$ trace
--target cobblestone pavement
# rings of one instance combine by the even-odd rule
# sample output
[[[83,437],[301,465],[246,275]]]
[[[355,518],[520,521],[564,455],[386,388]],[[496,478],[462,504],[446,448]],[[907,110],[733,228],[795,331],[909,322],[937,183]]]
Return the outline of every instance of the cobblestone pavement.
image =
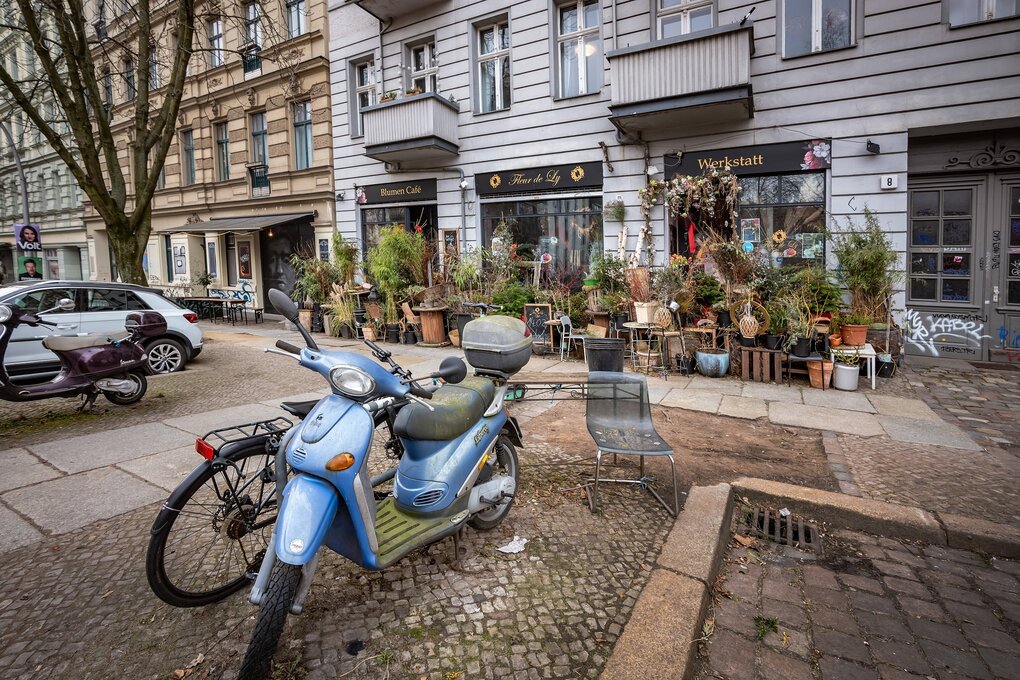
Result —
[[[450,569],[450,540],[414,554],[384,573],[366,572],[330,553],[322,559],[305,615],[291,620],[279,653],[278,678],[387,678],[596,678],[646,581],[670,525],[667,516],[636,489],[613,490],[603,515],[591,515],[576,489],[591,470],[590,461],[541,445],[521,450],[522,486],[516,506],[503,525],[488,533],[468,531],[468,557],[461,572]],[[0,675],[5,678],[72,678],[79,680],[118,678],[166,678],[203,654],[192,678],[232,678],[251,633],[254,610],[240,593],[219,605],[185,611],[161,604],[149,591],[143,571],[149,524],[159,506],[152,505],[0,556]],[[506,556],[494,550],[516,535],[530,539],[524,552]],[[360,640],[366,647],[355,657],[344,648]]]
[[[974,553],[905,543],[858,533],[841,532],[824,538],[822,557],[760,541],[747,548],[738,546],[728,552],[717,588],[714,609],[709,616],[711,633],[699,649],[697,679],[758,680],[894,680],[1016,679],[1020,672],[1020,563],[1003,560],[986,561]]]

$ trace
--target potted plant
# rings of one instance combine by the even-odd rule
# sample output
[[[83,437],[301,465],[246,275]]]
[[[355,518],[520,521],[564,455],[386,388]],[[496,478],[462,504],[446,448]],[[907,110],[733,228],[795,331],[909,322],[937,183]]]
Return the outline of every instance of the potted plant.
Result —
[[[716,315],[716,322],[719,327],[724,328],[729,328],[732,324],[730,309],[725,300],[720,300],[711,305],[711,309]]]
[[[603,219],[623,224],[626,211],[624,202],[621,197],[604,203],[603,208]]]
[[[845,391],[854,391],[858,388],[861,359],[857,351],[851,352],[841,351],[831,353],[834,363],[834,370],[832,381],[833,386],[837,389]]]
[[[393,90],[384,93],[379,99],[380,103],[392,101],[397,98],[397,92]]]
[[[326,326],[331,335],[337,336],[347,339],[357,336],[354,325],[355,318],[354,313],[354,301],[351,296],[347,294],[345,290],[335,283],[333,289],[327,309],[331,320]]]
[[[381,230],[378,244],[370,250],[368,260],[368,269],[378,288],[383,292],[385,299],[384,308],[388,342],[400,342],[399,318],[396,302],[408,286],[419,285],[423,278],[421,253],[424,246],[422,234],[409,232],[401,225],[395,225]]]
[[[831,379],[833,368],[833,360],[826,358],[819,360],[812,360],[807,362],[808,376],[811,387],[821,389],[828,385]]]
[[[647,267],[635,267],[627,270],[627,276],[635,310],[635,322],[643,324],[650,324],[654,322],[660,305],[659,300],[653,300],[651,293],[650,274]]]
[[[836,272],[837,279],[850,294],[850,309],[853,321],[849,325],[868,325],[874,320],[888,320],[892,293],[902,273],[896,271],[897,255],[891,241],[881,227],[875,214],[865,207],[864,212],[864,226],[849,221],[839,232],[826,234],[832,243],[832,251],[840,263]],[[866,328],[863,335],[854,335],[855,342],[851,343],[844,333],[844,344],[864,344],[866,336]]]
[[[862,346],[866,343],[869,324],[871,323],[871,316],[865,312],[857,311],[849,311],[841,314],[840,313],[839,322],[840,331],[843,344],[854,346]]]
[[[829,317],[839,310],[842,305],[842,297],[840,289],[832,282],[830,272],[819,266],[808,266],[799,270],[793,275],[791,284],[803,291],[812,312],[819,317]]]
[[[774,300],[765,306],[770,319],[770,325],[768,330],[763,336],[763,343],[766,348],[772,350],[778,350],[782,345],[789,323],[787,305],[781,300]]]
[[[815,316],[803,294],[796,293],[791,296],[788,307],[788,315],[790,332],[787,338],[786,347],[795,357],[806,357],[811,354],[813,342],[815,335]]]

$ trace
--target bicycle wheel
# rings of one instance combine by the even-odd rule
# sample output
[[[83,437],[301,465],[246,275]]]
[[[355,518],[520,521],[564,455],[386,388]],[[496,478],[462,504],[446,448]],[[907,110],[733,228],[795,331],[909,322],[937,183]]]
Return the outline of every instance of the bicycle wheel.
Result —
[[[275,475],[275,456],[266,453],[264,443],[260,442],[228,456],[233,465],[220,466],[207,465],[202,473],[186,480],[187,487],[180,496],[172,495],[157,517],[147,551],[146,570],[151,589],[163,601],[176,607],[197,607],[220,601],[242,588],[257,574],[270,539],[278,508]]]

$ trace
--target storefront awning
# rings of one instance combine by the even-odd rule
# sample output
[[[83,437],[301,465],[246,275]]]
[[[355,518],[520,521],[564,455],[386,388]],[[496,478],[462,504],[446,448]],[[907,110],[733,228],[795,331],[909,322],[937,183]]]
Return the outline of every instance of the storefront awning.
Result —
[[[220,233],[245,233],[256,232],[266,228],[281,226],[303,222],[310,222],[314,217],[314,213],[309,212],[294,213],[226,218],[214,218],[204,222],[199,222],[173,227],[167,227],[156,229],[157,233],[180,233],[197,234]]]

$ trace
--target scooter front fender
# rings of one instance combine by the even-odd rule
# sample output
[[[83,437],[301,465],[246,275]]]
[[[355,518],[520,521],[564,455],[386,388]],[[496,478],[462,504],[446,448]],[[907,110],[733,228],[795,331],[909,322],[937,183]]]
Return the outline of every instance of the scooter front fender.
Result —
[[[299,474],[287,482],[277,520],[275,532],[275,555],[286,564],[304,565],[312,559],[322,544],[337,512],[339,496],[337,491],[328,481],[306,474]]]

